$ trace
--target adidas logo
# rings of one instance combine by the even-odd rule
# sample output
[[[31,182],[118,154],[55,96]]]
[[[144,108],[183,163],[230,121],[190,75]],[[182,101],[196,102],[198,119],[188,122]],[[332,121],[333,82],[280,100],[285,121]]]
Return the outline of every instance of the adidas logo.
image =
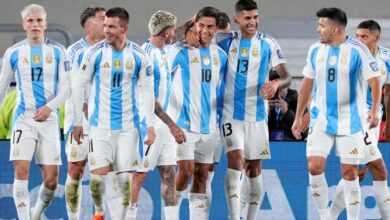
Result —
[[[191,59],[191,63],[199,63],[199,61],[197,57],[195,57],[192,61]]]
[[[268,150],[265,150],[261,152],[260,155],[263,156],[268,156],[269,154]]]
[[[355,201],[355,202],[350,203],[350,205],[359,205],[361,203],[359,201]]]
[[[16,206],[19,208],[27,207],[25,206],[27,205],[23,202],[20,203]]]
[[[131,165],[132,167],[137,166],[138,166],[138,161],[136,159]]]
[[[202,204],[197,206],[195,207],[197,208],[204,209],[204,205]]]
[[[237,198],[238,200],[238,196],[235,192],[234,194],[229,196],[229,199],[233,198]]]
[[[101,64],[101,68],[110,68],[110,64],[107,62],[102,65]]]
[[[317,197],[322,196],[318,193],[313,193],[312,195],[313,197]]]
[[[349,154],[356,155],[360,154],[359,153],[358,149],[356,148],[354,148]]]
[[[258,203],[254,201],[255,202],[250,202],[250,205],[253,205],[258,206]]]
[[[385,202],[390,202],[390,197],[388,197],[388,198],[383,201]]]

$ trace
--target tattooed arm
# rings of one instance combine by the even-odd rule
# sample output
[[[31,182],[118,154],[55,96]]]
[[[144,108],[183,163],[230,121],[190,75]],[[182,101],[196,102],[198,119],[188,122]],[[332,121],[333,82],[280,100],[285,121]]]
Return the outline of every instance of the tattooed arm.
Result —
[[[155,107],[154,112],[169,128],[171,133],[174,137],[177,143],[181,143],[186,141],[186,138],[184,133],[169,116],[163,109],[160,104],[156,99],[155,102]]]

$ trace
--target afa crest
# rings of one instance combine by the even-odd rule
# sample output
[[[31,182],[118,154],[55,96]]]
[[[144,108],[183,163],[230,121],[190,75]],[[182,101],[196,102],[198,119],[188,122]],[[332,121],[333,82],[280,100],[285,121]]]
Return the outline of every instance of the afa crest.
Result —
[[[35,54],[34,56],[33,54],[33,60],[34,64],[39,64],[41,60],[41,59],[40,55]]]
[[[119,60],[114,60],[114,68],[118,68],[116,69],[121,68],[121,61]]]

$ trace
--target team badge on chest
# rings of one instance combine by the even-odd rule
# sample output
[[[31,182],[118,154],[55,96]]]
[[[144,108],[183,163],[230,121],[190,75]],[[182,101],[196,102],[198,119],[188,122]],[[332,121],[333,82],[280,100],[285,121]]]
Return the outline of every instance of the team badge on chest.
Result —
[[[248,48],[241,48],[241,56],[248,56]]]
[[[52,53],[48,52],[46,55],[45,60],[47,64],[51,64],[53,62],[53,58]]]
[[[218,63],[218,59],[214,54],[213,59],[213,65],[218,66],[219,62]]]
[[[33,55],[33,60],[34,64],[39,64],[41,59],[39,55],[35,54],[37,55]]]
[[[253,57],[258,57],[259,55],[259,49],[257,48],[253,48],[252,51],[252,53],[251,53]]]
[[[127,59],[125,64],[125,68],[128,70],[132,70],[133,68],[133,64],[131,60],[132,59]]]
[[[335,65],[337,60],[337,57],[335,56],[330,56],[328,61],[330,65]]]

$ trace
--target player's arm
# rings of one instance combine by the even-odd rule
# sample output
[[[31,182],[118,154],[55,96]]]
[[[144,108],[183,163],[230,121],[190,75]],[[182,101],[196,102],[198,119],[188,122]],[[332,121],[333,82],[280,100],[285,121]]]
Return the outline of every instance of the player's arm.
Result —
[[[184,24],[175,28],[175,33],[172,39],[172,43],[176,43],[178,41],[182,41],[186,39],[186,34],[194,24],[194,19],[190,19]]]
[[[292,128],[291,128],[294,135],[297,140],[298,138],[298,140],[302,138],[301,133],[305,130],[302,126],[302,117],[305,111],[308,102],[309,102],[313,88],[314,80],[307,77],[304,77],[304,78],[301,84],[298,96],[297,108],[296,110],[295,119]]]
[[[56,109],[70,97],[71,90],[70,85],[70,80],[69,76],[70,66],[69,62],[66,58],[66,56],[64,50],[61,50],[60,55],[60,57],[58,65],[58,70],[59,80],[58,84],[59,86],[57,95],[43,107],[39,109],[38,110],[35,114],[33,118],[34,120],[39,121],[45,121],[50,115],[52,111]]]
[[[152,71],[153,67],[151,62],[145,55],[143,58],[139,74],[139,80],[141,88],[141,92],[143,100],[142,102],[143,108],[145,112],[146,121],[148,128],[148,136],[147,134],[148,139],[145,142],[145,144],[150,145],[154,143],[155,136],[154,127],[154,116],[155,102],[152,100],[155,100],[154,91],[154,79]]]
[[[181,128],[177,126],[177,125],[163,109],[160,104],[158,100],[155,100],[155,105],[154,112],[169,128],[171,133],[174,137],[176,142],[179,143],[185,142],[186,140],[185,134],[184,133]]]
[[[386,141],[390,141],[390,84],[384,84],[384,102],[385,106],[386,122],[384,127],[383,134],[386,140]]]
[[[82,118],[83,103],[84,103],[86,91],[88,87],[89,83],[93,76],[95,69],[95,65],[99,65],[97,57],[96,52],[90,54],[88,53],[85,55],[81,63],[80,68],[72,70],[72,75],[71,79],[72,85],[72,94],[71,98],[73,103],[73,123],[74,127],[73,132],[75,141],[80,144],[83,137]]]
[[[13,77],[14,72],[12,66],[11,62],[12,62],[10,57],[11,55],[9,50],[7,50],[3,58],[3,62],[0,74],[0,105],[1,105],[11,82]]]
[[[381,94],[380,77],[369,78],[368,82],[371,89],[372,103],[372,107],[370,113],[369,111],[368,119],[370,123],[369,122],[369,127],[370,129],[377,126],[379,123],[378,113],[379,113],[381,98]]]

